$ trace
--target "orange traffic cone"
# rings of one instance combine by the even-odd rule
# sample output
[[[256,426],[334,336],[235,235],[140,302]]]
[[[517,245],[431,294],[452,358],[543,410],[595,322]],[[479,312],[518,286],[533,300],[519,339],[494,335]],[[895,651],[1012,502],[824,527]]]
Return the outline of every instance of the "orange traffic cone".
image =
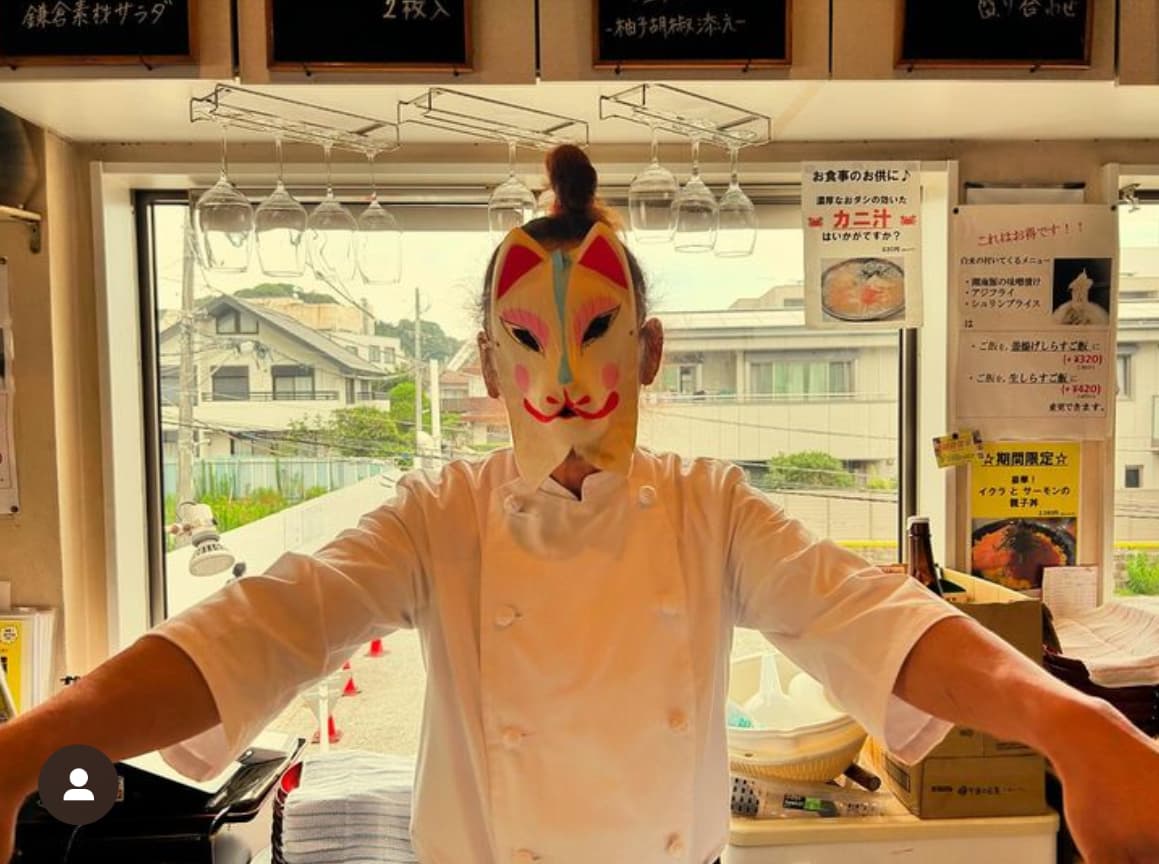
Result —
[[[383,639],[375,639],[370,644],[369,650],[366,655],[368,657],[377,659],[385,656],[390,651],[383,646]]]
[[[343,734],[336,726],[334,716],[331,714],[328,719],[328,739],[331,744],[337,744],[342,738]],[[317,744],[320,742],[320,729],[313,734],[312,743]]]
[[[351,661],[347,661],[342,668],[350,673],[348,677],[341,695],[344,697],[354,696],[362,692],[355,682],[352,671]]]

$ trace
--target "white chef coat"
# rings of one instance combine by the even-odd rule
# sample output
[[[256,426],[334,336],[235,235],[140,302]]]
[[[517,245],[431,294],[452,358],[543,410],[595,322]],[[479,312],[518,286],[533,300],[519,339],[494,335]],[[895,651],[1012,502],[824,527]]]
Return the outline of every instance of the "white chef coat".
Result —
[[[399,628],[419,628],[428,674],[412,823],[415,850],[423,864],[713,862],[727,844],[729,787],[724,714],[733,626],[760,629],[782,652],[828,687],[838,702],[905,760],[922,758],[951,728],[891,694],[901,666],[916,641],[934,623],[960,613],[909,578],[886,575],[830,541],[818,541],[750,485],[734,465],[637,451],[629,477],[600,472],[585,479],[580,500],[551,480],[534,490],[519,479],[510,450],[475,463],[452,462],[437,477],[413,473],[400,482],[396,499],[372,512],[313,556],[287,553],[266,573],[237,580],[154,631],[181,647],[204,674],[222,719],[217,727],[164,753],[173,766],[194,777],[219,772],[304,686],[340,666],[361,644]]]

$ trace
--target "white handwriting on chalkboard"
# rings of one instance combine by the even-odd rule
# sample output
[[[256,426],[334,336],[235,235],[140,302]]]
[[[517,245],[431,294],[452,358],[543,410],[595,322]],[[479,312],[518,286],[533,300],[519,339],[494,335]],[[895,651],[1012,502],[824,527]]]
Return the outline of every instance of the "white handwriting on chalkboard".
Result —
[[[26,5],[21,25],[24,30],[39,30],[73,28],[86,28],[92,26],[156,25],[160,23],[169,9],[174,5],[174,0],[156,0],[150,3],[128,2],[90,2],[86,0],[76,0],[72,3],[62,2],[33,2]]]
[[[701,16],[669,15],[640,16],[635,18],[617,17],[614,24],[605,29],[615,38],[633,38],[642,39],[648,36],[659,36],[663,38],[696,36],[717,37],[737,32],[746,25],[746,20],[734,18],[729,14],[720,14],[710,11]]]
[[[995,20],[1005,18],[1020,17],[1027,19],[1039,17],[1054,18],[1078,18],[1080,10],[1080,0],[978,0],[978,15],[983,20]]]
[[[389,20],[402,20],[406,21],[419,20],[435,21],[441,18],[451,18],[450,14],[439,0],[396,0],[385,0],[385,10],[382,18]]]

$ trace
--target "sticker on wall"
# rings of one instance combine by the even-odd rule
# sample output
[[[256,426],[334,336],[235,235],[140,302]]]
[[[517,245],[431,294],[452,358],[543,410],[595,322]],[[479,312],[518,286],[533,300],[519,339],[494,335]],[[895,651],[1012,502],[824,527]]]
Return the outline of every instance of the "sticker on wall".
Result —
[[[9,270],[6,258],[0,257],[0,516],[17,513],[19,509],[19,500],[14,452],[14,389],[12,361],[12,332],[9,299]]]
[[[981,461],[983,454],[981,433],[977,430],[964,430],[949,435],[936,437],[933,440],[935,458],[939,468],[944,468],[976,463]]]
[[[981,462],[971,466],[971,567],[973,575],[993,581],[1012,589],[1040,596],[1044,568],[1075,565],[1079,506],[1080,446],[1079,442],[1002,442],[984,444]]]
[[[916,162],[807,163],[802,166],[802,213],[804,237],[806,324],[809,328],[836,329],[895,329],[921,326],[921,295],[920,165]]]

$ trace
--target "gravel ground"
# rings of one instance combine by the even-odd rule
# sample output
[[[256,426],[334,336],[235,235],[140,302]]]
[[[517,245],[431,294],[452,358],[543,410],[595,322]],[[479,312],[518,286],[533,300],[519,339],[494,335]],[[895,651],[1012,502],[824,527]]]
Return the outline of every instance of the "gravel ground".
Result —
[[[426,675],[418,635],[413,631],[398,631],[385,640],[386,655],[378,659],[368,658],[364,647],[352,659],[353,677],[362,692],[356,696],[339,698],[333,710],[336,723],[344,737],[335,747],[409,755],[417,754]],[[314,714],[299,696],[271,725],[271,729],[310,738],[316,729]],[[737,629],[734,638],[734,657],[767,650],[768,644],[758,631]],[[318,750],[317,745],[308,745],[308,752]]]

